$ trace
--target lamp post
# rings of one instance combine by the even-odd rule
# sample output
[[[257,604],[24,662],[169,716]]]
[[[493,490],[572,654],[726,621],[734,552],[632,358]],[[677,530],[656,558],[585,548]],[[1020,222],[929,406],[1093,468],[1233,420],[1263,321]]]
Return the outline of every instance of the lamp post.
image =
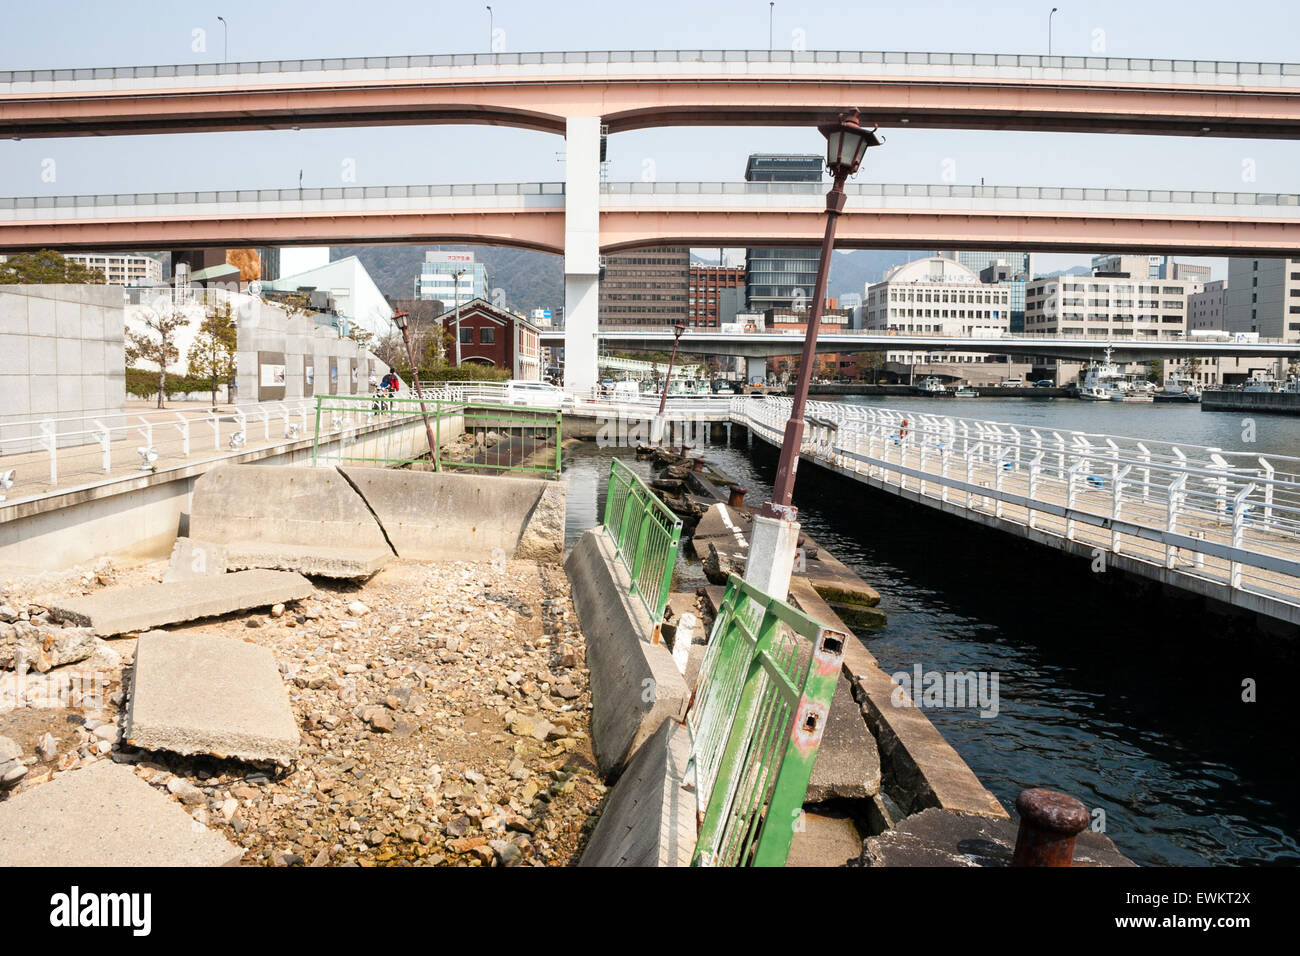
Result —
[[[223,25],[223,63],[228,62],[228,23],[223,16],[218,16],[217,18]]]
[[[818,127],[827,140],[827,167],[833,178],[833,185],[827,195],[827,220],[799,371],[789,420],[786,425],[772,498],[760,511],[764,516],[793,522],[798,514],[791,502],[804,429],[804,411],[815,362],[817,336],[822,315],[838,217],[842,212],[846,199],[843,188],[847,177],[857,171],[867,149],[881,143],[873,131],[861,128],[859,111],[855,108],[841,115],[836,122]]]
[[[418,380],[418,370],[415,360],[412,342],[409,327],[410,321],[408,312],[398,311],[393,315],[392,319],[401,332],[412,373],[412,386],[419,401],[430,450],[431,460],[437,462],[436,441],[422,393]]]
[[[769,0],[769,51],[772,51],[773,47],[773,24],[775,0]]]
[[[672,373],[680,339],[686,328],[682,323],[675,323],[673,327],[674,333],[674,344],[670,356],[659,408],[654,424],[652,443],[658,444],[663,438],[665,427],[665,419],[666,401]]]
[[[1049,41],[1048,46],[1048,55],[1052,56],[1052,19],[1059,8],[1053,7],[1049,14],[1049,20],[1048,37]]]
[[[493,52],[494,26],[494,17],[492,8],[489,4],[486,8],[486,10],[489,14],[489,45],[488,52]]]
[[[461,342],[459,318],[459,285],[460,277],[464,274],[466,270],[462,269],[453,273],[454,288],[453,292],[454,296],[454,318],[455,340],[456,367],[460,367],[461,363]]]

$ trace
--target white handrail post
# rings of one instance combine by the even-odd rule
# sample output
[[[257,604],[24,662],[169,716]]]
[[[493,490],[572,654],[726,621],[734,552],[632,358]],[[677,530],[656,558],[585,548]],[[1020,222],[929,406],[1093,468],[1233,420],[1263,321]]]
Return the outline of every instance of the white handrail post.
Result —
[[[51,420],[47,420],[41,423],[40,429],[42,437],[41,444],[49,451],[50,473],[50,485],[57,485],[58,476],[57,463],[57,435],[55,423]]]
[[[269,409],[260,406],[258,410],[264,425],[264,440],[268,442],[270,441],[270,431],[269,426],[270,416]]]
[[[1217,473],[1222,473],[1222,477],[1211,478],[1210,482],[1215,489],[1215,501],[1216,519],[1219,524],[1224,521],[1227,508],[1227,475],[1229,467],[1225,459],[1217,453],[1220,449],[1211,449],[1209,455],[1211,462],[1207,469]]]
[[[1166,524],[1166,534],[1171,535],[1177,531],[1177,518],[1188,475],[1184,472],[1178,474],[1170,485],[1168,492]],[[1165,567],[1170,569],[1175,568],[1177,549],[1167,537],[1166,544]]]
[[[1030,463],[1029,470],[1028,492],[1027,496],[1029,503],[1027,511],[1027,527],[1033,530],[1036,526],[1037,511],[1032,507],[1036,497],[1043,459],[1046,452],[1040,449],[1036,453]]]
[[[213,432],[213,450],[219,450],[219,424],[215,412],[209,412],[207,416],[207,420]]]
[[[1264,495],[1263,521],[1265,525],[1271,525],[1272,517],[1274,494],[1274,486],[1273,482],[1274,468],[1265,458],[1260,456],[1259,460],[1264,472],[1263,476],[1265,480]]]
[[[1142,496],[1144,500],[1148,499],[1150,491],[1150,462],[1151,458],[1150,453],[1145,444],[1139,442],[1136,446],[1141,453],[1141,459],[1143,463],[1142,473],[1143,479]]]
[[[109,428],[99,421],[95,419],[94,424],[98,432],[98,436],[101,446],[102,457],[101,458],[102,469],[107,475],[111,470],[111,432]]]
[[[1071,516],[1074,509],[1076,490],[1076,477],[1084,468],[1087,463],[1086,459],[1080,459],[1067,472],[1066,478],[1067,482],[1066,509],[1067,513],[1066,520],[1065,536],[1066,540],[1075,540],[1075,519]]]
[[[183,414],[177,413],[178,422],[175,426],[181,434],[182,446],[183,455],[188,458],[190,454],[190,425],[189,420],[185,418]]]
[[[1233,499],[1233,517],[1231,545],[1235,552],[1242,550],[1245,526],[1246,500],[1255,489],[1256,485],[1252,483],[1241,490]],[[1235,554],[1234,559],[1230,561],[1230,569],[1229,579],[1230,587],[1240,590],[1243,566],[1241,562],[1235,559]]]
[[[1121,537],[1118,528],[1118,524],[1121,514],[1124,480],[1131,470],[1132,465],[1125,465],[1113,478],[1112,526],[1111,533],[1111,550],[1113,554],[1120,554]]]

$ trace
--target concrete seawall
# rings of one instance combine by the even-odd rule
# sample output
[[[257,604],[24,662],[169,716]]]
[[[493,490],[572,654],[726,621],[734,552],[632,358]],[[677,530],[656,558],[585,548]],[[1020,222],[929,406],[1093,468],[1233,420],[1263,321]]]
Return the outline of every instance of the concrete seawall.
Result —
[[[1237,411],[1291,415],[1300,415],[1300,393],[1281,393],[1226,391],[1209,390],[1202,394],[1201,407],[1203,411]]]
[[[107,555],[134,558],[165,557],[177,536],[189,534],[190,501],[196,479],[221,464],[308,465],[312,461],[313,439],[307,438],[269,448],[210,458],[129,479],[92,484],[0,506],[0,570],[25,572],[63,569]],[[418,417],[396,426],[380,426],[332,436],[317,449],[323,460],[342,456],[345,446],[348,457],[369,457],[387,448],[390,455],[418,452],[427,446],[423,423]],[[459,417],[443,421],[444,437],[454,437],[463,428]]]

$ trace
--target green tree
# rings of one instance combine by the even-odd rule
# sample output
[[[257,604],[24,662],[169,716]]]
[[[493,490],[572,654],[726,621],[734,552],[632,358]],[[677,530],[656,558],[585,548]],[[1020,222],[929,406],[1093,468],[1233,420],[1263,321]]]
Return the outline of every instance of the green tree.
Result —
[[[210,385],[212,405],[216,407],[216,392],[220,382],[229,382],[234,375],[237,344],[237,327],[231,303],[227,301],[210,305],[187,355],[189,374],[207,381]]]
[[[21,253],[11,256],[0,264],[0,284],[104,284],[106,280],[103,272],[87,267],[68,259],[49,248],[35,252]]]
[[[140,330],[130,329],[125,330],[126,344],[126,359],[128,366],[140,361],[156,364],[158,368],[158,395],[157,408],[163,408],[166,394],[167,365],[177,360],[180,355],[175,341],[177,330],[189,324],[189,317],[166,296],[160,296],[152,302],[143,305],[137,315],[144,328]]]
[[[1160,383],[1163,379],[1163,362],[1159,360],[1153,360],[1148,363],[1147,377],[1149,381]]]

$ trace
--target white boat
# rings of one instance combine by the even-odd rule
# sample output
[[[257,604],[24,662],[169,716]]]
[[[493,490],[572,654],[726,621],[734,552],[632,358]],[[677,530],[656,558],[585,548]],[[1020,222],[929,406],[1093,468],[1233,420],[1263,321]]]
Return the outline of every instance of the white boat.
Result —
[[[1079,386],[1078,397],[1086,401],[1124,401],[1125,391],[1122,385],[1123,375],[1117,365],[1111,361],[1112,349],[1108,347],[1105,351],[1103,363],[1092,362],[1086,370]]]
[[[1273,393],[1281,390],[1279,384],[1276,380],[1269,378],[1257,378],[1251,380],[1243,386],[1242,392],[1265,393]]]
[[[931,395],[943,395],[946,390],[944,385],[941,380],[936,377],[930,376],[922,380],[915,388],[920,394]]]
[[[979,394],[972,386],[964,385],[956,388],[952,393],[955,398],[978,398]]]
[[[1201,390],[1192,375],[1188,366],[1184,364],[1171,371],[1167,377],[1163,389],[1155,394],[1155,402],[1172,402],[1195,403],[1201,401]]]

